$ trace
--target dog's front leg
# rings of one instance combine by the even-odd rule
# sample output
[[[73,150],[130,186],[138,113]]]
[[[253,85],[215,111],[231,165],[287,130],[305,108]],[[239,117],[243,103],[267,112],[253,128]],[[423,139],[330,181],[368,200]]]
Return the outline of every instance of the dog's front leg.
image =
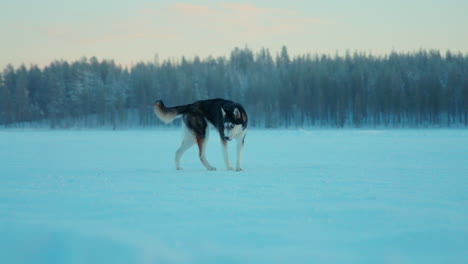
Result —
[[[246,133],[245,130],[237,139],[237,162],[236,171],[241,171],[243,170],[241,165],[242,161],[242,152],[244,145]]]
[[[233,168],[230,161],[229,156],[227,143],[228,143],[225,139],[221,139],[223,155],[227,170],[233,170]]]

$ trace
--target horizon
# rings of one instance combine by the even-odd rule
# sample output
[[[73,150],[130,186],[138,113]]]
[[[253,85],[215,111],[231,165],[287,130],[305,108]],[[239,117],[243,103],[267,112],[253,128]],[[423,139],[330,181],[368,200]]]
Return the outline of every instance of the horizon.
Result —
[[[384,56],[393,53],[412,53],[422,50],[437,50],[443,55],[448,51],[468,55],[468,29],[461,26],[468,24],[464,11],[468,9],[468,2],[452,0],[443,3],[422,1],[377,2],[368,0],[363,2],[333,1],[323,3],[315,1],[296,1],[292,3],[253,1],[234,2],[194,1],[173,2],[165,0],[154,3],[143,0],[134,1],[130,3],[104,1],[96,2],[46,0],[39,3],[31,0],[1,2],[0,30],[6,36],[0,44],[0,66],[4,70],[9,63],[14,67],[37,65],[41,69],[55,61],[79,61],[84,57],[88,58],[95,57],[99,60],[111,60],[123,67],[130,67],[138,63],[153,61],[156,54],[161,61],[182,59],[227,57],[235,47],[247,47],[256,53],[265,47],[273,57],[280,52],[282,46],[286,46],[290,57],[305,55],[342,55],[355,52]]]
[[[229,54],[216,56],[208,55],[203,57],[196,55],[189,57],[182,55],[175,57],[168,57],[163,59],[159,58],[159,54],[155,54],[152,59],[141,60],[133,62],[133,61],[129,64],[123,64],[112,58],[100,58],[94,55],[89,57],[83,56],[80,58],[68,60],[62,59],[54,59],[44,65],[40,65],[35,63],[14,65],[11,63],[7,63],[3,69],[0,69],[0,73],[10,65],[16,70],[24,66],[27,70],[33,67],[37,67],[42,70],[47,67],[55,63],[69,63],[71,64],[83,61],[83,59],[87,63],[94,58],[100,63],[105,62],[113,62],[115,65],[124,69],[131,69],[139,64],[162,64],[168,62],[178,65],[184,60],[189,63],[193,63],[197,59],[204,62],[210,59],[216,60],[220,58],[226,59],[229,63],[230,59],[229,56],[234,50],[238,48],[242,50],[247,49],[252,52],[254,57],[260,53],[262,49],[267,50],[272,57],[273,60],[280,55],[280,49],[276,52],[272,53],[270,49],[262,48],[258,50],[253,50],[248,47],[241,48],[237,47],[234,47]],[[318,53],[296,54],[291,54],[287,49],[290,59],[293,60],[306,56],[312,58],[326,56],[329,58],[345,58],[348,54],[352,57],[356,54],[367,58],[384,59],[393,54],[402,55],[408,55],[412,56],[424,52],[430,53],[434,52],[438,52],[442,58],[446,58],[446,54],[449,52],[454,56],[460,56],[467,57],[468,53],[463,53],[459,51],[445,50],[446,51],[431,49],[419,49],[421,50],[407,51],[391,51],[387,53],[379,54],[373,54],[372,52],[360,51],[349,51],[330,53]]]

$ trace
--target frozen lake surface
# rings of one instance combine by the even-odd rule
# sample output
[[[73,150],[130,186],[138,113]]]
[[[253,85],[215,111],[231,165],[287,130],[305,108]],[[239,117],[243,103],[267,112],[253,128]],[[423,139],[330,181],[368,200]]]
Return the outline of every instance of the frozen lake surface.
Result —
[[[198,159],[196,147],[189,150],[182,159],[183,172],[174,169],[174,153],[181,141],[181,130],[164,130],[120,131],[68,131],[0,130],[0,263],[468,263],[468,130],[303,130],[287,131],[253,130],[248,132],[244,154],[244,172],[225,171],[218,135],[212,130],[206,158],[218,171],[206,171]],[[235,144],[231,144],[231,160],[235,164]]]

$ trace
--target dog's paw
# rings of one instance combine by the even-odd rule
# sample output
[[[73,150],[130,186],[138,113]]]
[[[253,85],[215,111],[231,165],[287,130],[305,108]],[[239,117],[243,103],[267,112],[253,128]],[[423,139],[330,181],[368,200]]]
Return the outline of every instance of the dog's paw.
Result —
[[[207,169],[210,171],[214,171],[217,169],[214,167],[208,167]]]
[[[240,172],[241,171],[245,171],[241,168],[239,167],[235,169],[237,170],[236,171]]]
[[[183,168],[181,167],[177,167],[176,170],[183,170]]]
[[[235,169],[231,166],[229,166],[228,168],[227,166],[227,170],[231,170],[230,171]]]

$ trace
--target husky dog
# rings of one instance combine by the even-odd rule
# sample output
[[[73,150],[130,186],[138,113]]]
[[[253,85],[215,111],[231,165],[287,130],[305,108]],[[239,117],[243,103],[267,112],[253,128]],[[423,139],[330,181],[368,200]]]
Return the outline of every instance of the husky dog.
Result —
[[[237,139],[237,162],[236,171],[243,171],[241,166],[242,154],[248,120],[247,113],[241,105],[228,100],[220,99],[205,100],[197,101],[191,104],[172,107],[166,107],[161,99],[154,103],[154,111],[157,117],[164,123],[171,123],[175,118],[182,117],[184,130],[184,135],[182,143],[175,153],[175,164],[177,170],[181,170],[180,161],[183,154],[196,143],[199,150],[199,157],[203,165],[209,170],[217,170],[206,160],[205,151],[209,132],[209,128],[208,124],[210,124],[218,131],[222,145],[223,154],[225,163],[228,170],[233,170],[229,157],[227,143],[233,139]]]

